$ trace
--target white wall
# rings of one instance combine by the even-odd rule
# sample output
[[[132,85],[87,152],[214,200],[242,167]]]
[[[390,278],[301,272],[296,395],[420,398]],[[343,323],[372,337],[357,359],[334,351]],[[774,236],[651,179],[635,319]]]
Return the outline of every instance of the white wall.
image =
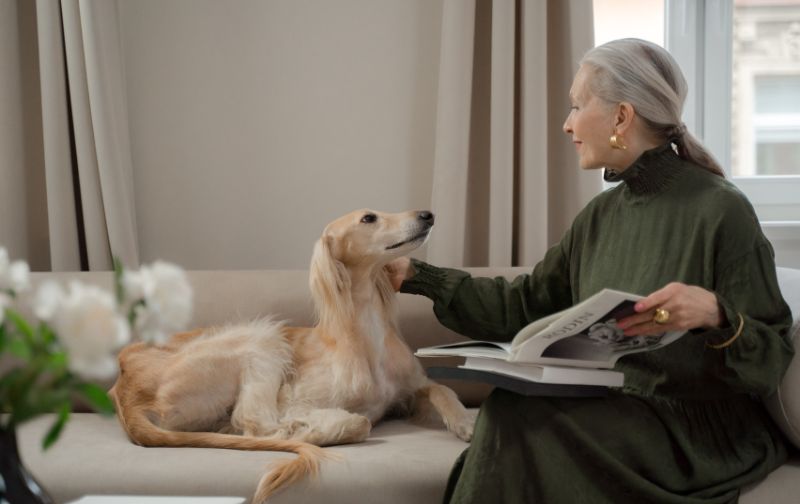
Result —
[[[142,261],[166,258],[190,269],[279,268],[307,268],[313,243],[327,222],[353,209],[367,207],[390,211],[429,207],[433,160],[442,0],[235,0],[119,0],[131,135],[138,232]]]

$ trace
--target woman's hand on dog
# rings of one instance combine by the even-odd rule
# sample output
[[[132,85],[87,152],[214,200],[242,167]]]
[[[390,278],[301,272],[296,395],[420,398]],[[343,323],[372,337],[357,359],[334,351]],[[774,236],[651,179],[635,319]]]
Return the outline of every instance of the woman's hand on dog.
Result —
[[[415,272],[409,257],[402,257],[393,260],[384,266],[384,268],[387,273],[393,288],[395,291],[399,291],[401,286],[404,281],[414,275]]]

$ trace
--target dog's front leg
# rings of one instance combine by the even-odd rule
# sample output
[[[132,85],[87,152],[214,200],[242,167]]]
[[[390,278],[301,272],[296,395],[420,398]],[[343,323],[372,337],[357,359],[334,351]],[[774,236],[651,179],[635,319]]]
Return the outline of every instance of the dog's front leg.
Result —
[[[455,393],[448,387],[429,381],[427,385],[416,392],[415,410],[423,411],[432,407],[439,414],[447,429],[461,439],[467,442],[471,441],[475,418],[462,404]]]
[[[245,368],[242,374],[243,378],[231,417],[231,424],[234,430],[248,436],[262,437],[275,435],[280,428],[279,422],[280,416],[278,402],[278,397],[283,377],[281,369],[277,366],[271,367],[254,359],[245,363]]]

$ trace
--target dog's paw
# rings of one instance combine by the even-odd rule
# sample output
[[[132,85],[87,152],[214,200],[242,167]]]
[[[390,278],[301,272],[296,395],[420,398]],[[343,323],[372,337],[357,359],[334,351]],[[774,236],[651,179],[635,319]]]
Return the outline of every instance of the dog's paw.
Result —
[[[460,439],[466,442],[470,442],[472,438],[473,434],[474,424],[469,422],[464,422],[464,423],[457,425],[454,430],[455,435]]]
[[[357,443],[365,441],[368,438],[371,431],[372,425],[369,419],[360,415],[353,415],[352,419],[351,419],[343,430],[343,439],[351,443]]]
[[[468,413],[452,424],[448,424],[448,429],[460,439],[466,442],[470,442],[472,438],[476,416],[473,412],[466,412]]]

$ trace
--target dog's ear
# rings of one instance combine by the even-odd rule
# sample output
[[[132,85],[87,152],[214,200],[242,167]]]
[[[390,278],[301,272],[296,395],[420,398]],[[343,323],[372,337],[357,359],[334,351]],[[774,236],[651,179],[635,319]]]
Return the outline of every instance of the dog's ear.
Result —
[[[332,251],[334,238],[329,235],[323,235],[315,245],[311,261],[309,283],[311,292],[314,299],[318,316],[321,322],[325,322],[326,318],[334,313],[347,313],[352,305],[352,300],[350,295],[351,287],[351,280],[347,269],[343,263],[335,258]]]

